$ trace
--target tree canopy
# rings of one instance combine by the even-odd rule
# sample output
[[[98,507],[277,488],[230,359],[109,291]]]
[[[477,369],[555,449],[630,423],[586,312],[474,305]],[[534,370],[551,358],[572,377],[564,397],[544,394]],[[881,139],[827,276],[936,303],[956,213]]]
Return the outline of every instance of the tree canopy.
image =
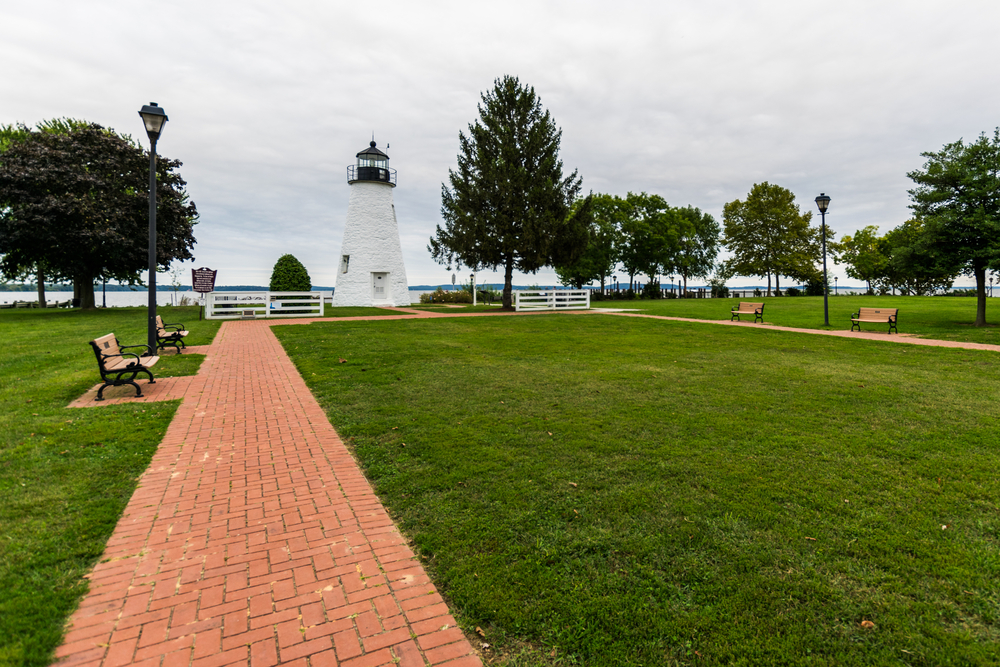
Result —
[[[94,307],[94,280],[109,279],[135,284],[148,266],[148,153],[129,140],[95,124],[64,120],[43,122],[35,132],[24,126],[4,128],[0,169],[0,271],[9,278],[44,269],[50,278],[72,280],[83,307]],[[192,233],[198,212],[184,190],[185,182],[176,171],[181,162],[160,157],[157,168],[157,265],[166,268],[172,261],[190,259],[195,240]]]
[[[707,278],[714,268],[720,242],[720,227],[715,218],[695,207],[690,206],[682,208],[673,208],[679,231],[677,252],[675,256],[674,269],[683,277],[683,290],[687,292],[687,282],[689,277],[698,277]]]
[[[975,277],[977,296],[976,326],[986,326],[986,269],[1000,269],[1000,128],[996,128],[991,138],[984,133],[974,142],[966,144],[961,140],[945,145],[940,151],[921,153],[927,160],[922,168],[906,174],[917,185],[909,192],[912,202],[910,207],[926,227],[927,243],[934,246],[936,260],[956,273],[969,273]]]
[[[468,135],[459,133],[460,150],[456,170],[449,169],[449,185],[442,184],[442,215],[445,227],[438,225],[427,249],[439,264],[467,266],[475,270],[504,268],[503,306],[510,309],[513,270],[532,274],[544,266],[569,265],[579,259],[588,245],[591,198],[571,210],[582,185],[576,171],[565,177],[559,154],[561,133],[531,87],[521,85],[516,77],[506,76],[496,80],[492,90],[482,95],[478,119],[468,126]]]
[[[775,288],[780,291],[779,276],[785,276],[804,282],[816,279],[820,274],[816,264],[820,257],[821,230],[810,226],[812,212],[801,213],[792,192],[780,186],[764,182],[753,186],[745,201],[736,200],[725,205],[723,211],[724,235],[721,243],[732,253],[727,270],[730,274],[767,277],[767,294],[771,293],[771,277],[775,278]],[[827,240],[834,235],[827,225]]]
[[[876,226],[871,225],[859,230],[853,235],[845,235],[840,239],[837,249],[841,262],[845,264],[845,268],[848,276],[866,282],[868,292],[873,292],[876,284],[885,274],[888,262],[888,258],[880,244],[880,238],[877,234],[878,230]]]

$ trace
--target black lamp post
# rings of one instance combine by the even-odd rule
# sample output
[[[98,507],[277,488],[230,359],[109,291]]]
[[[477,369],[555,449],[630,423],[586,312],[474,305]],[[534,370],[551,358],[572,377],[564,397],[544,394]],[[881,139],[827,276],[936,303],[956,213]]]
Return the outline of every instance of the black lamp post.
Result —
[[[146,131],[151,143],[149,175],[149,229],[148,252],[149,273],[148,282],[148,310],[147,343],[151,354],[155,354],[156,348],[156,197],[156,144],[164,124],[168,119],[165,113],[154,101],[148,105],[144,105],[138,113],[143,119]]]
[[[838,291],[838,277],[836,276],[834,277],[835,283],[835,296],[837,296],[839,292]]]
[[[822,242],[823,264],[823,286],[824,308],[824,318],[825,326],[829,326],[828,303],[828,287],[825,236],[826,238],[825,215],[831,198],[823,193],[815,199],[821,213],[822,224],[821,226]]]

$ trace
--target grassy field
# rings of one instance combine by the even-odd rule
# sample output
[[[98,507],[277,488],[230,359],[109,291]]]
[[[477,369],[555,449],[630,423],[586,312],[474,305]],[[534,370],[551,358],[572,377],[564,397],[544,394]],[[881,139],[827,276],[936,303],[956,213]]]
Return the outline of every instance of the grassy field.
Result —
[[[975,328],[976,299],[972,297],[909,297],[831,296],[828,300],[830,329],[851,330],[850,316],[861,307],[899,308],[898,328],[900,333],[947,340],[1000,344],[1000,299],[988,299],[986,315],[989,327]],[[764,318],[767,323],[782,326],[816,329],[824,329],[823,297],[783,297],[777,298],[755,297],[743,299],[670,299],[650,301],[604,301],[591,303],[596,308],[619,308],[638,309],[651,314],[713,320],[730,319],[729,310],[736,307],[739,301],[765,302]],[[864,330],[887,331],[887,326],[863,324]]]
[[[65,406],[100,380],[89,340],[114,331],[125,345],[145,343],[145,308],[116,308],[98,311],[44,310],[0,310],[0,528],[0,666],[46,666],[62,636],[63,624],[87,588],[83,576],[95,563],[176,409],[176,402],[107,406],[96,409],[69,409]],[[218,322],[199,321],[197,308],[159,308],[166,322],[184,322],[189,330],[188,344],[208,344],[218,328]],[[156,378],[196,373],[204,355],[164,356],[155,368]]]
[[[994,665],[1000,663],[1000,487],[999,358],[995,353],[925,348],[797,334],[605,316],[536,315],[529,317],[344,323],[275,328],[308,382],[467,628],[482,627],[491,662],[509,665]],[[768,322],[815,327],[815,299],[769,299]],[[961,310],[961,299],[900,300],[902,332],[920,328],[918,312]],[[728,308],[726,301],[637,303],[668,315],[701,316]],[[831,313],[846,312],[857,303],[841,296]]]

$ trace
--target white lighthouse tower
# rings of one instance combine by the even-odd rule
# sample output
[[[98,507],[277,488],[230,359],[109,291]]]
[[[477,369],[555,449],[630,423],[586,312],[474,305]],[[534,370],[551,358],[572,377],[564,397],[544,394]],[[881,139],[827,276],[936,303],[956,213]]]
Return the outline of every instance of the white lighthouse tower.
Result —
[[[348,179],[351,189],[334,295],[331,303],[335,306],[407,306],[411,303],[394,207],[392,191],[396,184],[396,171],[387,167],[388,156],[376,148],[376,142],[371,140],[370,147],[357,154],[357,164],[348,167]]]

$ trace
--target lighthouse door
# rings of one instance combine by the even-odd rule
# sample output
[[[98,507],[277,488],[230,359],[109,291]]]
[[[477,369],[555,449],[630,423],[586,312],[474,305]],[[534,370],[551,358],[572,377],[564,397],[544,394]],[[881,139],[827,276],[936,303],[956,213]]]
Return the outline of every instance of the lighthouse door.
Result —
[[[384,301],[388,300],[388,273],[372,273],[372,297],[373,301]]]

